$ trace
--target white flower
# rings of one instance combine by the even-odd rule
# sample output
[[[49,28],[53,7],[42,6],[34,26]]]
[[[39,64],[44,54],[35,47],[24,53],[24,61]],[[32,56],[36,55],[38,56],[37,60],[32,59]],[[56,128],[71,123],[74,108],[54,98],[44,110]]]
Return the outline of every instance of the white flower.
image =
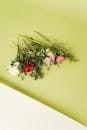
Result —
[[[51,50],[48,48],[47,47],[46,52],[49,52]]]
[[[50,51],[47,53],[47,55],[52,63],[53,62],[55,61],[55,57],[53,53]]]
[[[9,73],[13,75],[18,75],[19,73],[18,67],[19,63],[20,62],[15,62],[13,66],[11,65],[7,67]]]
[[[50,50],[47,54],[47,56],[51,57],[54,56],[52,52]]]
[[[18,68],[19,62],[15,62],[14,65],[15,66],[17,66]]]
[[[50,49],[48,48],[47,47],[46,52],[47,56],[51,57],[55,56],[54,55]]]

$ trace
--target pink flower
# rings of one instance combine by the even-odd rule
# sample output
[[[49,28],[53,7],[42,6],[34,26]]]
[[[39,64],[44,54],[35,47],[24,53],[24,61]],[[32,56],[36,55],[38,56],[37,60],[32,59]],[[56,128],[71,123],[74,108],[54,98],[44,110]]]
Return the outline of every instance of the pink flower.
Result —
[[[63,55],[59,55],[58,57],[57,55],[56,62],[58,63],[62,63],[63,59],[64,61],[64,56]]]
[[[50,56],[49,58],[51,62],[55,62],[55,56]]]
[[[53,53],[50,51],[49,51],[47,55],[48,56],[49,56],[50,61],[53,62],[55,61],[55,57]]]
[[[44,62],[48,67],[51,63],[51,62],[49,58],[47,56],[44,60]]]

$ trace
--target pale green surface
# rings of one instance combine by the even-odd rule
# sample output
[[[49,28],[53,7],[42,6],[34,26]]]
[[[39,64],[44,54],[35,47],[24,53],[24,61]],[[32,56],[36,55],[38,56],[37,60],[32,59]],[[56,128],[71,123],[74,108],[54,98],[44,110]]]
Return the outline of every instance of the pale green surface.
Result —
[[[13,86],[14,88],[19,90],[24,93],[37,99],[42,102],[71,117],[78,121],[87,126],[87,0],[53,0],[49,1],[45,0],[10,0],[1,0],[0,3],[0,77],[1,81]],[[74,63],[70,64],[66,62],[59,67],[60,68],[54,67],[48,72],[43,80],[39,80],[35,81],[33,79],[29,78],[22,81],[11,75],[7,73],[6,67],[10,64],[11,59],[13,59],[16,54],[16,48],[13,47],[12,41],[16,40],[16,38],[17,34],[22,33],[30,34],[31,35],[33,30],[36,30],[44,34],[55,37],[60,40],[64,41],[72,46],[75,53],[80,59],[79,63]]]

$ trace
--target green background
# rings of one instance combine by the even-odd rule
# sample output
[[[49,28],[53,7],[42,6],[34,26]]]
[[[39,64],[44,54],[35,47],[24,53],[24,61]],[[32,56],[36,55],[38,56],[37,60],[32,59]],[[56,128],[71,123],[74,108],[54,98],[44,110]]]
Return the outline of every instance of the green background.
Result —
[[[14,0],[0,0],[0,81],[5,83],[18,90],[26,94],[55,109],[69,116],[87,126],[87,0],[50,0]],[[26,34],[30,35],[33,34],[34,29],[46,35],[51,36],[57,39],[66,43],[70,46],[71,46],[76,56],[80,58],[80,62],[70,64],[66,62],[59,67],[52,67],[50,71],[46,73],[46,74],[43,80],[39,80],[35,81],[32,78],[28,77],[22,81],[16,77],[15,77],[7,73],[6,67],[9,66],[10,62],[16,55],[16,48],[13,42],[16,41],[17,34]]]

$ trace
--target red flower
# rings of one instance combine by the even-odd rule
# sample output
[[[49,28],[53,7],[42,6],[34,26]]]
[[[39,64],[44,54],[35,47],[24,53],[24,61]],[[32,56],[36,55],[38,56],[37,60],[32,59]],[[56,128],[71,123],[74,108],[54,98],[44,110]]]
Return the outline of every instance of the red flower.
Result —
[[[23,70],[21,71],[25,72],[28,72],[34,68],[34,64],[30,63],[32,64],[27,64],[23,66]]]

